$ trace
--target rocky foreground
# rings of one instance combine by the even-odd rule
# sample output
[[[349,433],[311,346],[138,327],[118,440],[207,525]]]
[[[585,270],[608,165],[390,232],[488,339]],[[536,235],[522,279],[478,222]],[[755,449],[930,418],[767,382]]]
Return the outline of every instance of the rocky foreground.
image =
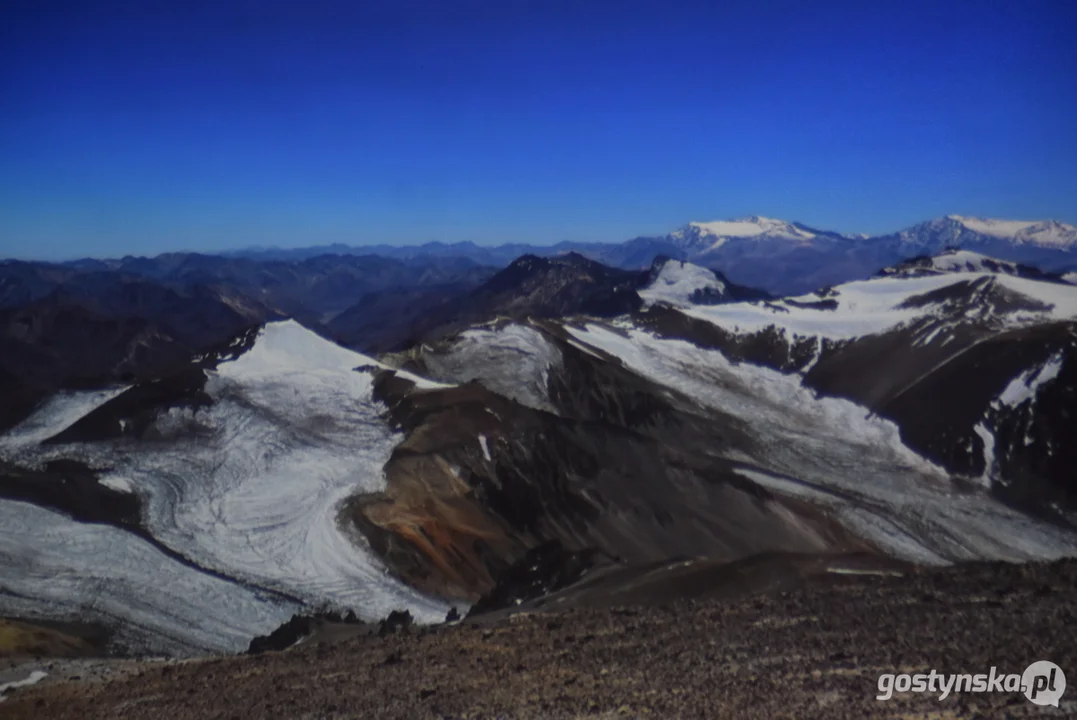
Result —
[[[181,662],[126,663],[112,678],[65,680],[16,689],[0,706],[4,718],[402,718],[523,718],[648,717],[1004,718],[1077,716],[1077,693],[1068,689],[1059,708],[1033,706],[1020,692],[956,694],[940,701],[936,694],[897,694],[887,702],[876,699],[879,674],[904,672],[977,673],[1021,673],[1032,661],[1051,660],[1077,680],[1077,560],[1036,565],[972,564],[947,569],[915,570],[903,576],[830,574],[795,589],[736,598],[699,600],[666,606],[586,607],[511,615],[494,614],[436,627],[377,633],[324,634],[282,652]]]

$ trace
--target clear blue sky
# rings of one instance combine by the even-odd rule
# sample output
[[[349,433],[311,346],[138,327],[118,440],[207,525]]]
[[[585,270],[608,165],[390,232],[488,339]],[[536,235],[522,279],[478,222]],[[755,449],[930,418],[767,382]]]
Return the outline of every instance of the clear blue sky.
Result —
[[[884,232],[947,213],[1077,221],[1077,2],[1036,0],[798,2],[642,2],[323,0],[36,2],[3,2],[0,23],[0,256],[65,257],[272,245],[375,242],[616,240],[669,230],[686,222],[758,214],[849,232]]]

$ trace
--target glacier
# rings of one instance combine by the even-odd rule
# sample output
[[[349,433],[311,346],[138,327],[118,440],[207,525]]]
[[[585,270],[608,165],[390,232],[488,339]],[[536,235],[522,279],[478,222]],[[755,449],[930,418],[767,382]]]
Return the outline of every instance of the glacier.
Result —
[[[156,540],[188,562],[177,561],[134,534],[118,528],[77,522],[59,513],[13,500],[0,500],[0,612],[76,616],[123,621],[147,648],[163,651],[243,649],[252,636],[270,631],[301,607],[353,610],[363,619],[378,619],[394,609],[407,609],[422,622],[443,618],[447,605],[399,583],[365,548],[364,540],[337,520],[342,504],[349,495],[384,487],[383,466],[401,437],[383,419],[384,408],[372,397],[372,370],[386,367],[371,358],[339,347],[291,320],[267,324],[249,351],[209,372],[205,388],[215,403],[199,410],[173,408],[159,417],[151,440],[123,438],[98,443],[38,444],[92,408],[105,403],[116,391],[68,395],[55,399],[13,431],[0,446],[0,458],[32,467],[57,458],[74,458],[102,470],[101,484],[135,493],[143,500],[143,526]],[[425,388],[439,385],[402,372]]]

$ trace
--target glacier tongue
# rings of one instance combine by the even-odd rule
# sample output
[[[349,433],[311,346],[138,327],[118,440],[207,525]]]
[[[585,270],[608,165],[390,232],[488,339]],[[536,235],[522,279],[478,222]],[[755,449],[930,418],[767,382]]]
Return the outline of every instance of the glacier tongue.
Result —
[[[0,564],[3,581],[0,593],[0,611],[5,615],[95,621],[116,625],[119,642],[138,652],[181,654],[204,652],[235,652],[244,650],[252,637],[270,631],[300,609],[298,604],[272,599],[251,588],[213,576],[172,559],[141,538],[112,526],[79,523],[65,516],[28,503],[0,499],[0,544],[4,549]]]

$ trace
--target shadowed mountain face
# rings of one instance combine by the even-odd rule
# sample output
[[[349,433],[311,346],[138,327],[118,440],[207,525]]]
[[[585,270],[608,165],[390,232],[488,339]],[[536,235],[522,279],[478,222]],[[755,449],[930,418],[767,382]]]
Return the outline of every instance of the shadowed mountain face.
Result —
[[[548,318],[580,314],[601,317],[611,317],[630,312],[640,307],[642,301],[635,290],[643,284],[643,274],[605,266],[575,253],[548,259],[525,254],[475,290],[440,307],[413,330],[415,339],[429,340],[501,317],[520,319],[529,317]]]
[[[460,257],[425,257],[412,260],[400,260],[372,255],[321,255],[296,261],[262,260],[190,253],[170,253],[151,258],[129,257],[113,260],[86,260],[60,264],[7,261],[0,264],[0,307],[13,307],[38,300],[57,290],[94,304],[113,287],[137,280],[180,291],[200,286],[226,288],[232,296],[240,297],[311,324],[322,323],[359,301],[365,294],[376,291],[467,280],[476,272],[479,279],[486,275],[473,261]],[[115,309],[130,313],[129,305],[121,302]]]
[[[442,315],[450,305],[476,288],[481,283],[473,281],[398,289],[392,289],[369,293],[356,304],[337,315],[327,326],[329,333],[342,344],[366,352],[386,352],[413,344],[417,336],[416,329],[429,322],[429,318]],[[495,274],[491,268],[489,275]]]

